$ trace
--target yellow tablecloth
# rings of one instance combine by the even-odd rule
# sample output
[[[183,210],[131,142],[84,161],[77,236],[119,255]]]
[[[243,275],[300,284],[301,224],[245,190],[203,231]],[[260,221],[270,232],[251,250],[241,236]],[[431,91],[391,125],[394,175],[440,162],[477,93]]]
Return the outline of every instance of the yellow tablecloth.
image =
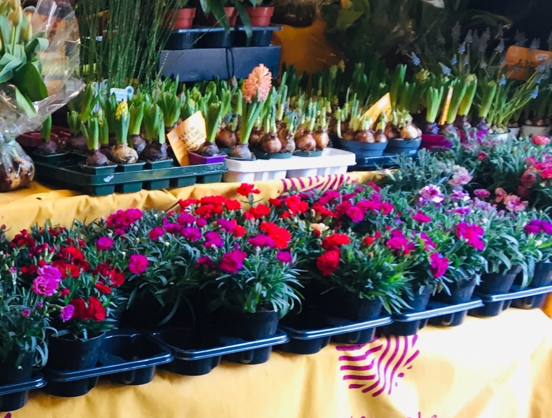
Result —
[[[253,366],[237,365],[225,362],[208,375],[197,377],[179,376],[162,370],[152,383],[143,386],[127,387],[104,382],[84,397],[68,399],[54,397],[38,392],[32,393],[29,405],[14,413],[14,418],[98,418],[173,418],[408,418],[549,418],[552,412],[552,322],[540,310],[526,311],[511,309],[492,319],[467,318],[464,324],[455,328],[426,327],[417,337],[396,337],[378,340],[368,345],[340,347],[332,344],[316,355],[306,356],[274,353],[268,363]]]
[[[107,196],[93,197],[69,190],[53,190],[34,181],[30,188],[8,193],[0,194],[0,224],[6,225],[11,235],[36,223],[42,224],[49,218],[53,224],[70,225],[74,219],[81,221],[92,221],[108,215],[119,209],[138,208],[145,210],[150,209],[165,210],[176,204],[180,199],[193,198],[198,198],[210,195],[224,195],[228,197],[238,197],[235,191],[240,184],[230,183],[198,184],[194,186],[176,189],[151,191],[143,190],[137,193],[123,194],[118,193]],[[264,198],[275,197],[291,187],[297,187],[301,189],[327,188],[336,186],[347,182],[356,181],[362,183],[370,181],[376,181],[381,178],[381,173],[375,172],[356,172],[342,175],[323,176],[304,179],[292,179],[265,181],[256,183],[261,192],[260,196]]]

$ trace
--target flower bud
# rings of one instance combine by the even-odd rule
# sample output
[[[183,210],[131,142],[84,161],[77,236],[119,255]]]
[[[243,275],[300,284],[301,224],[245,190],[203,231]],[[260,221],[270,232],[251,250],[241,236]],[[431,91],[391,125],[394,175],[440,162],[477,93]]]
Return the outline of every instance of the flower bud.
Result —
[[[31,39],[33,35],[33,32],[32,25],[29,23],[25,29],[23,31],[22,35],[23,39],[25,42],[29,42]]]
[[[10,12],[9,18],[13,25],[14,26],[18,26],[20,23],[23,17],[23,13],[21,7],[20,7],[16,9],[11,13]]]

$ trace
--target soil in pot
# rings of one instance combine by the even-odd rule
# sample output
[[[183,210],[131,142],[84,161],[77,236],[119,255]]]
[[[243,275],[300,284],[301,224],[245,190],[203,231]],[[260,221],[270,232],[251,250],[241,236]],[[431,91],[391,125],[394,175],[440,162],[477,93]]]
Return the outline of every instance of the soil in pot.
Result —
[[[515,266],[505,273],[496,273],[486,274],[482,275],[481,280],[481,284],[477,288],[477,292],[485,294],[499,294],[508,293],[513,285],[517,275],[521,272],[521,267]]]
[[[355,322],[362,322],[374,319],[380,316],[382,309],[382,304],[379,299],[369,300],[364,298],[360,299],[357,295],[337,289],[334,289],[319,296],[317,303],[318,308],[321,313],[331,316],[344,319]]]
[[[20,358],[20,353],[6,357],[6,361],[0,363],[0,386],[13,384],[26,381],[30,379],[33,371],[33,367],[34,355],[31,353],[25,353]],[[19,358],[19,367],[16,367],[16,365]]]
[[[279,312],[271,310],[258,311],[254,313],[247,313],[227,308],[221,308],[214,314],[215,326],[216,330],[224,335],[231,336],[247,340],[256,340],[269,337],[276,334],[279,321]]]
[[[86,340],[74,339],[70,339],[70,336],[54,337],[50,338],[49,343],[49,357],[47,367],[58,371],[71,370],[80,370],[95,367],[98,360],[101,346],[105,338],[105,332]]]
[[[468,281],[463,281],[459,283],[451,284],[449,288],[451,294],[450,295],[443,291],[436,294],[433,298],[438,301],[448,304],[453,305],[463,303],[470,301],[473,295],[474,290],[477,283],[477,278],[474,278]]]

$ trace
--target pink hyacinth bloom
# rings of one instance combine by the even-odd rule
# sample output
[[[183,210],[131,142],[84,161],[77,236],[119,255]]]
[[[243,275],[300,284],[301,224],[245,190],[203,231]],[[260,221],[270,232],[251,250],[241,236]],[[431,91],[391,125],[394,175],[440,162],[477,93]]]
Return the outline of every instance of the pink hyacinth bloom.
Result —
[[[243,84],[242,90],[243,96],[247,103],[251,103],[255,97],[257,102],[261,102],[266,99],[272,86],[272,75],[268,68],[261,64],[259,66],[255,67]]]

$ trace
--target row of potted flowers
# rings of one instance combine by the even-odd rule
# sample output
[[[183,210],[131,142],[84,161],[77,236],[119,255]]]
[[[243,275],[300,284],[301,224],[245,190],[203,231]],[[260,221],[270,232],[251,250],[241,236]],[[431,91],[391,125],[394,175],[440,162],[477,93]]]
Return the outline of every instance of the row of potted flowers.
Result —
[[[46,226],[19,233],[10,241],[3,233],[0,245],[2,261],[0,362],[4,371],[0,383],[8,383],[29,372],[34,362],[60,370],[93,367],[98,354],[82,356],[83,350],[97,350],[106,331],[116,326],[122,313],[137,325],[158,325],[173,321],[188,323],[193,319],[209,317],[220,332],[247,339],[250,327],[262,316],[263,325],[275,331],[278,319],[305,306],[316,305],[321,312],[355,321],[367,320],[385,311],[425,310],[430,294],[449,304],[468,301],[477,284],[481,293],[507,293],[517,278],[521,286],[536,286],[549,283],[548,262],[552,252],[548,239],[552,225],[543,213],[511,210],[507,200],[497,205],[486,200],[490,193],[480,188],[471,195],[463,190],[472,176],[462,168],[445,186],[428,185],[414,192],[395,191],[372,185],[352,185],[322,193],[300,193],[256,203],[257,189],[244,183],[237,191],[247,202],[216,196],[181,201],[179,207],[167,212],[125,210],[87,226],[78,223],[70,228]],[[70,360],[75,352],[79,362]]]

